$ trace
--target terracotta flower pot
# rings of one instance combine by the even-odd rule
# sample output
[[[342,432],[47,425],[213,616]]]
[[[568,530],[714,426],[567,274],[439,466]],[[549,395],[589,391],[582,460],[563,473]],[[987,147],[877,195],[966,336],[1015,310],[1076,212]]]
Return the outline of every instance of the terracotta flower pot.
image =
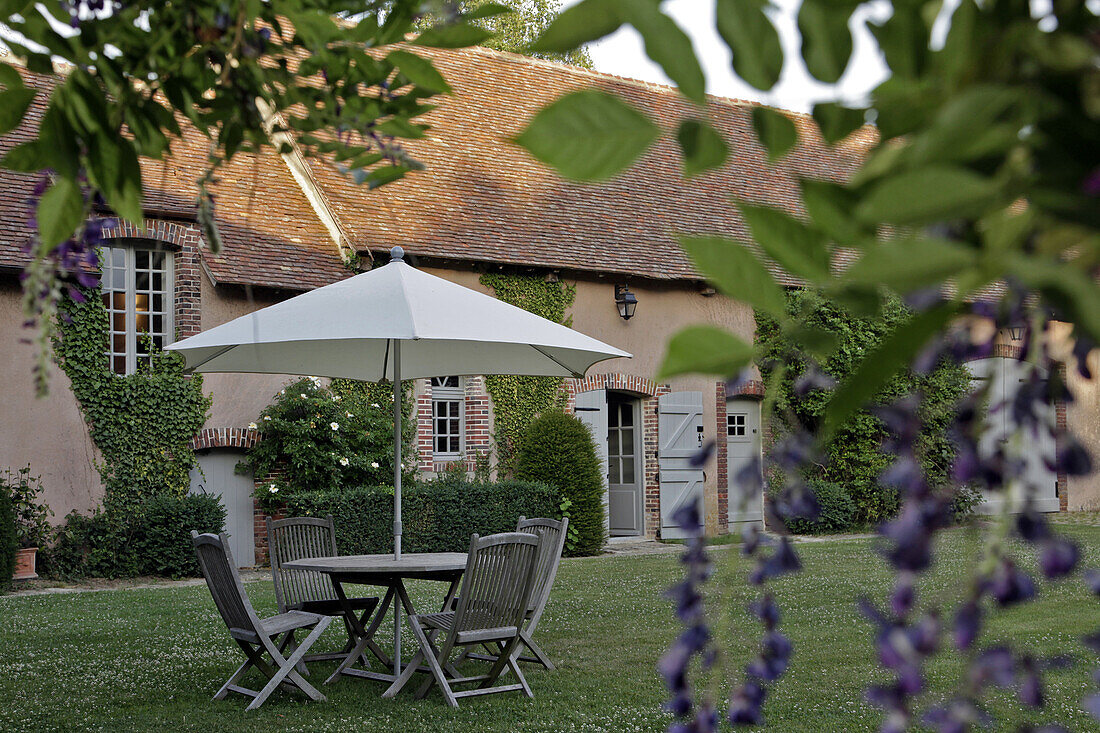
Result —
[[[13,577],[14,580],[25,580],[39,578],[35,571],[37,547],[17,549],[15,559],[15,567]]]

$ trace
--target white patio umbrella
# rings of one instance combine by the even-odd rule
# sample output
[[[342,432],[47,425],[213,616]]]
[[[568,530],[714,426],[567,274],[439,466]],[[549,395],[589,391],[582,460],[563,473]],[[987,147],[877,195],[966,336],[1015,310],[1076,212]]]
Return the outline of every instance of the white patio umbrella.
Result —
[[[310,375],[376,381],[391,379],[394,386],[394,488],[394,558],[401,556],[401,380],[446,375],[506,374],[581,377],[589,367],[600,361],[631,354],[494,298],[415,269],[403,261],[402,247],[393,247],[389,264],[272,305],[168,346],[185,357],[187,370],[201,372],[240,372]]]

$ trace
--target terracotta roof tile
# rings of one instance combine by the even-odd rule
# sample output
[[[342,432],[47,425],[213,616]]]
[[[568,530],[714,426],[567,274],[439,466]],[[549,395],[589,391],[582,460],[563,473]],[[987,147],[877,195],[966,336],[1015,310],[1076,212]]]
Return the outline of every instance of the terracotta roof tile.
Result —
[[[778,206],[800,214],[797,176],[844,180],[858,163],[874,135],[866,128],[836,148],[827,148],[816,136],[816,127],[803,115],[792,115],[804,136],[801,145],[776,166],[769,165],[751,130],[751,104],[712,96],[706,113],[731,146],[731,160],[723,168],[684,182],[676,142],[667,135],[641,160],[617,179],[599,184],[578,184],[562,180],[509,141],[541,107],[570,91],[593,86],[621,96],[644,111],[666,131],[674,131],[680,120],[699,111],[670,87],[634,81],[559,64],[483,49],[446,51],[417,48],[418,53],[429,55],[456,92],[422,119],[432,125],[426,140],[406,142],[409,152],[428,168],[370,193],[323,162],[311,161],[315,176],[359,250],[383,251],[398,243],[420,256],[632,274],[663,279],[699,277],[675,242],[673,232],[717,232],[748,242],[746,229],[731,201],[736,198]]]
[[[348,276],[337,247],[279,155],[270,148],[257,156],[241,154],[219,172],[218,182],[214,187],[217,217],[225,248],[217,257],[204,250],[205,262],[218,282],[304,290]],[[163,161],[142,159],[145,189],[144,206],[151,217],[162,216],[190,219],[195,216],[196,182],[204,170],[209,143],[199,132],[185,125],[183,138],[172,141],[172,154]],[[34,177],[0,170],[0,213],[7,226],[0,228],[0,266],[22,267],[28,257],[21,251],[30,234],[25,224]],[[43,90],[21,127],[0,139],[0,155],[29,137],[42,116],[52,79],[21,70],[27,83]]]

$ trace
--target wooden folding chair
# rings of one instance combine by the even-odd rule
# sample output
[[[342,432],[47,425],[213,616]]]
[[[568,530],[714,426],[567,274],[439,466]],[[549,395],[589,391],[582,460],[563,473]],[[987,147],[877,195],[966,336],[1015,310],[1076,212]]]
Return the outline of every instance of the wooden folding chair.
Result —
[[[331,617],[300,611],[292,611],[261,620],[254,611],[242,584],[230,551],[226,534],[200,534],[192,530],[192,537],[199,563],[214,601],[232,637],[239,645],[247,658],[212,698],[224,699],[230,691],[253,697],[247,709],[253,710],[261,706],[277,687],[297,688],[317,702],[327,699],[303,678],[295,669],[310,648],[332,621]],[[237,684],[249,669],[255,667],[268,678],[268,683],[258,692]],[[293,632],[302,629],[313,629],[288,658],[284,654]],[[274,668],[262,656],[266,653],[274,664]]]
[[[338,556],[333,516],[329,515],[323,519],[304,517],[273,520],[268,516],[266,524],[270,562],[278,610],[284,613],[296,610],[342,618],[349,639],[340,652],[322,653],[306,656],[304,662],[335,660],[343,660],[355,645],[353,632],[329,575],[319,572],[287,569],[282,566],[288,562],[308,557]],[[365,628],[372,612],[380,601],[377,597],[347,598],[352,610],[361,612],[360,625]],[[385,663],[390,659],[382,649],[368,640],[369,647]],[[293,634],[290,643],[294,644]]]
[[[557,573],[567,537],[568,525],[568,517],[560,521],[547,518],[536,518],[530,519],[520,516],[516,531],[531,534],[545,538],[541,545],[536,563],[535,584],[532,594],[531,605],[527,612],[524,626],[520,634],[521,644],[531,652],[532,656],[521,656],[519,647],[516,652],[518,661],[541,664],[548,670],[556,669],[546,653],[533,641],[532,636],[545,610]],[[495,662],[496,654],[468,652],[463,657]]]
[[[458,707],[457,698],[520,690],[528,697],[534,696],[512,653],[521,640],[520,632],[533,592],[537,557],[544,539],[528,533],[506,533],[481,538],[473,534],[460,598],[456,610],[430,614],[409,614],[408,621],[420,649],[396,681],[383,693],[383,697],[393,697],[404,687],[425,661],[430,675],[416,695],[423,698],[434,684],[438,684],[449,706]],[[454,650],[482,644],[496,644],[497,655],[487,674],[466,677],[460,676],[449,659]],[[515,684],[493,686],[506,667],[518,678]],[[473,689],[455,690],[454,685],[477,684]],[[434,640],[437,633],[443,633],[442,643],[437,647]]]

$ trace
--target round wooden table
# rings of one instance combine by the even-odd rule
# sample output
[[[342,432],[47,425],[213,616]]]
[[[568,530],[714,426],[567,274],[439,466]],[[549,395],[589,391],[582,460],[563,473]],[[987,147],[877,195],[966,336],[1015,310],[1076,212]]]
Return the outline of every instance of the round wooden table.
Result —
[[[357,640],[352,650],[326,682],[330,682],[342,675],[392,682],[401,674],[400,631],[400,612],[402,608],[407,614],[416,613],[403,582],[406,578],[431,580],[450,583],[441,610],[447,610],[457,591],[467,560],[467,553],[409,553],[397,558],[387,554],[304,558],[284,563],[284,569],[321,572],[330,577],[345,617]],[[343,588],[344,583],[387,587],[387,591],[368,627],[364,628],[348,600]],[[372,640],[395,596],[398,602],[394,606],[394,657],[391,661]],[[355,667],[356,660],[368,648],[392,672],[382,673]]]

